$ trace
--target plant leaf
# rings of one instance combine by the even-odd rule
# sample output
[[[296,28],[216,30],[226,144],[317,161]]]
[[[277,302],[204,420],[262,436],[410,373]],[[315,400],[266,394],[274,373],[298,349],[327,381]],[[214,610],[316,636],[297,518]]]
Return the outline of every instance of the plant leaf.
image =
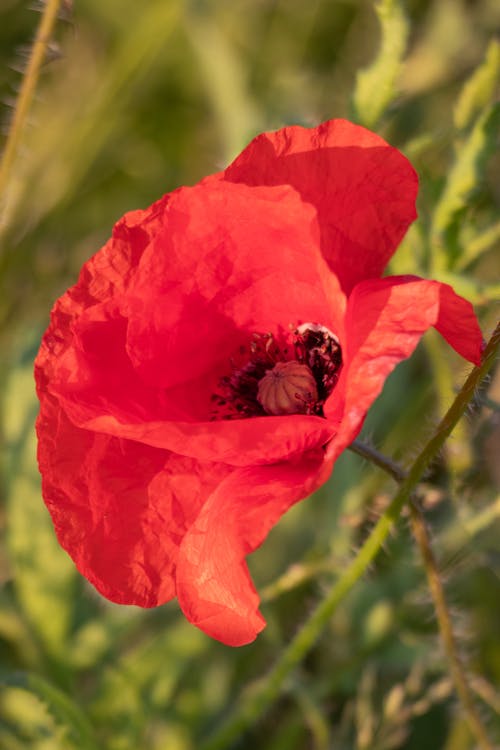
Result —
[[[482,180],[486,162],[496,143],[500,121],[500,104],[496,104],[485,111],[477,120],[469,136],[458,153],[456,160],[451,169],[440,197],[436,205],[432,221],[430,236],[433,257],[436,262],[436,270],[443,270],[453,268],[458,258],[458,254],[451,241],[451,235],[456,226],[459,215],[467,206],[474,192]]]
[[[352,114],[354,119],[361,124],[371,129],[375,128],[387,108],[397,95],[397,80],[406,49],[409,29],[409,25],[400,2],[396,0],[381,0],[374,6],[381,28],[381,35],[380,46],[377,56],[371,65],[357,74],[355,89],[352,99]]]
[[[56,725],[66,730],[67,736],[77,750],[98,750],[91,727],[84,714],[77,704],[63,691],[38,674],[23,672],[17,672],[8,674],[1,674],[0,683],[4,688],[20,688],[36,696],[46,708],[53,719]]]
[[[491,250],[496,243],[500,243],[500,221],[498,221],[477,234],[464,244],[461,255],[457,260],[457,270],[463,270],[478,259],[482,254]]]
[[[479,65],[464,85],[457,101],[454,111],[454,121],[456,129],[463,131],[469,128],[475,119],[485,107],[491,103],[500,82],[500,44],[497,40],[493,40],[488,47],[484,62]]]

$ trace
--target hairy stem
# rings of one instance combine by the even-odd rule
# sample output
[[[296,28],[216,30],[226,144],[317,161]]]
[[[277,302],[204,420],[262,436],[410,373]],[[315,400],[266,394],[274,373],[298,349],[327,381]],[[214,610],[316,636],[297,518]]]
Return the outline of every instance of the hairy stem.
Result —
[[[357,440],[355,440],[349,447],[350,450],[364,458],[368,461],[378,466],[395,479],[398,483],[403,481],[407,476],[407,472],[395,462],[383,454],[373,447]]]
[[[454,633],[450,614],[448,609],[436,559],[433,552],[429,535],[423,515],[416,502],[412,501],[410,505],[411,526],[422,557],[433,602],[441,638],[449,664],[454,686],[462,706],[469,728],[474,736],[482,750],[494,750],[478,714],[461,659]]]
[[[483,750],[493,750],[476,708],[464,667],[460,657],[459,651],[453,630],[451,617],[447,605],[443,586],[439,573],[439,569],[432,548],[431,542],[424,518],[415,498],[410,498],[410,505],[411,524],[413,533],[419,548],[426,574],[434,606],[441,638],[449,664],[454,686],[464,711],[467,722],[471,731]],[[380,467],[397,481],[402,482],[407,473],[395,463],[372,447],[356,440],[349,448],[354,452]]]
[[[365,572],[380,550],[414,489],[428,466],[436,456],[450,433],[467,407],[477,387],[492,365],[500,343],[500,323],[485,349],[482,363],[471,372],[452,405],[439,424],[431,438],[417,457],[406,475],[401,478],[400,488],[389,506],[376,524],[356,556],[320,602],[266,676],[242,695],[228,721],[206,742],[201,744],[202,750],[222,750],[229,747],[248,727],[252,726],[280,695],[286,679],[311,649],[326,626],[339,604]],[[394,465],[391,472],[394,476]]]
[[[24,75],[14,111],[5,146],[0,163],[0,195],[2,195],[8,182],[11,170],[23,132],[28,114],[33,98],[41,69],[59,10],[62,0],[47,0],[41,18],[31,50],[27,67]]]

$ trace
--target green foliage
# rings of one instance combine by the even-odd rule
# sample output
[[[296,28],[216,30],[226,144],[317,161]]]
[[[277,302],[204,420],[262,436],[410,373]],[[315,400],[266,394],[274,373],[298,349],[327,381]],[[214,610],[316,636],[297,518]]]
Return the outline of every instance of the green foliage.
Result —
[[[244,67],[230,42],[210,15],[193,11],[187,14],[184,24],[185,31],[192,45],[192,49],[199,62],[200,73],[203,77],[208,99],[214,115],[220,135],[220,150],[225,162],[229,163],[258,131],[258,124],[260,120],[255,103],[250,95]]]
[[[461,147],[446,180],[442,193],[434,208],[430,238],[436,269],[453,267],[456,262],[458,251],[453,242],[453,232],[464,210],[469,204],[471,199],[477,191],[484,173],[487,161],[497,143],[500,120],[500,104],[495,104],[480,115],[470,134]]]
[[[500,82],[500,44],[497,40],[493,40],[488,47],[484,62],[475,71],[463,87],[454,109],[454,123],[457,130],[464,131],[468,129],[476,118],[490,103],[494,98]]]
[[[274,2],[83,0],[75,4],[73,21],[59,21],[56,40],[62,55],[45,66],[30,124],[9,191],[10,210],[0,231],[0,315],[2,472],[0,630],[0,748],[7,750],[198,750],[240,704],[246,707],[313,607],[341,575],[394,494],[394,485],[384,474],[350,453],[340,457],[331,481],[313,497],[293,508],[249,561],[269,625],[253,645],[232,650],[210,640],[184,620],[175,602],[152,611],[114,606],[97,595],[80,577],[58,544],[40,494],[33,426],[37,410],[31,364],[53,300],[76,279],[80,265],[108,238],[112,224],[124,211],[149,204],[164,192],[218,170],[258,130],[294,123],[311,124],[333,116],[354,116],[359,123],[378,129],[413,161],[420,178],[419,216],[393,260],[390,272],[439,277],[478,305],[485,332],[492,327],[498,294],[499,197],[494,150],[500,114],[494,101],[499,72],[499,46],[488,33],[498,19],[494,3],[416,2],[380,2],[278,0]],[[437,646],[437,634],[422,566],[403,523],[372,567],[329,620],[317,645],[284,685],[279,701],[265,707],[269,713],[223,748],[412,750],[421,747],[471,750],[474,742],[459,714],[447,664]],[[496,684],[500,684],[500,649],[494,620],[498,604],[496,549],[500,519],[497,455],[498,377],[493,375],[491,388],[430,470],[422,489],[437,552],[458,617],[460,642],[472,643],[474,672],[483,677],[470,680],[494,741],[500,736]],[[463,372],[443,345],[432,339],[395,372],[366,420],[366,433],[386,455],[408,464],[455,393]],[[18,87],[24,61],[16,49],[30,42],[37,17],[25,2],[0,2],[0,95],[6,103]],[[367,69],[365,56],[378,44],[378,51]]]
[[[397,96],[397,81],[402,69],[402,63],[406,50],[407,40],[409,32],[409,25],[400,0],[380,0],[375,5],[375,9],[380,25],[380,46],[377,56],[371,65],[357,74],[355,88],[352,99],[353,119],[363,125],[372,129],[376,128],[387,108]]]
[[[13,369],[4,387],[3,424],[8,458],[6,477],[8,501],[7,547],[15,580],[16,598],[27,619],[52,656],[63,655],[73,613],[74,586],[76,575],[73,565],[57,543],[48,514],[40,502],[40,480],[34,461],[36,442],[33,425],[37,409],[31,362]]]
[[[50,715],[53,724],[42,719],[36,722],[41,734],[48,732],[55,741],[52,745],[54,749],[59,746],[79,750],[98,750],[88,721],[78,706],[69,696],[40,675],[32,673],[15,673],[0,679],[0,698],[4,711],[4,719],[8,705],[11,720],[17,725],[20,732],[26,729],[26,725],[33,724],[33,718],[40,716],[37,706],[24,695],[25,690],[37,698]],[[0,717],[2,712],[0,707]]]
[[[463,251],[457,261],[456,265],[457,269],[462,270],[476,261],[485,253],[495,247],[500,241],[500,221],[496,222],[480,232],[464,243]]]

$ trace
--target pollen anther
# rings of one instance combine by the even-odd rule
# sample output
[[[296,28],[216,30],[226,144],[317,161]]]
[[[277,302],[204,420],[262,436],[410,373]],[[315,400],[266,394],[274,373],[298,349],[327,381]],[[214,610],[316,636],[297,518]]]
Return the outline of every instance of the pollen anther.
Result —
[[[336,384],[342,367],[342,353],[338,338],[325,326],[313,322],[300,324],[297,328],[291,327],[291,337],[278,342],[272,333],[254,333],[247,345],[239,347],[237,355],[230,360],[231,373],[222,377],[219,384],[220,389],[212,399],[211,420],[259,417],[267,415],[282,416],[301,414],[324,416],[323,406]]]

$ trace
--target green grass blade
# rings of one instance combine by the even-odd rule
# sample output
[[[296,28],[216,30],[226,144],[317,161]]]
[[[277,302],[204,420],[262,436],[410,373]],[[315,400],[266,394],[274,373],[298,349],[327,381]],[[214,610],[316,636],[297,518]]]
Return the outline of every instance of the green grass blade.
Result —
[[[478,119],[469,136],[458,153],[435,209],[432,221],[430,237],[433,257],[436,271],[453,269],[459,255],[452,239],[452,234],[457,225],[457,221],[482,181],[487,160],[497,141],[500,122],[500,104],[496,104],[483,113]]]
[[[493,40],[488,47],[484,61],[473,73],[463,87],[456,104],[454,111],[454,125],[460,131],[467,130],[476,118],[492,101],[500,82],[500,44],[497,40]]]
[[[368,67],[357,74],[356,85],[352,100],[352,112],[354,120],[372,129],[376,127],[385,111],[397,95],[397,81],[406,49],[409,29],[409,25],[400,2],[396,0],[381,0],[374,6],[381,28],[381,38],[379,52],[373,63]]]
[[[222,161],[228,164],[258,131],[261,120],[255,104],[250,94],[245,70],[240,59],[226,35],[222,32],[214,18],[210,15],[193,11],[186,14],[184,25],[185,32],[191,43],[193,53],[198,60],[200,74],[220,134]]]
[[[114,51],[98,80],[83,56],[80,65],[69,70],[58,91],[57,118],[41,102],[35,111],[40,125],[35,132],[34,145],[29,141],[30,155],[21,174],[22,181],[9,220],[15,226],[23,209],[23,202],[29,200],[29,186],[35,183],[38,187],[38,199],[36,205],[30,204],[30,229],[58,206],[70,204],[97,159],[114,138],[119,138],[127,111],[134,106],[134,98],[140,98],[148,84],[148,78],[167,57],[170,37],[178,27],[181,5],[180,0],[152,0],[131,18]],[[82,96],[86,104],[82,114]]]
[[[46,708],[56,725],[64,729],[67,737],[75,748],[79,750],[98,750],[98,746],[94,738],[92,728],[83,712],[79,707],[67,694],[38,674],[22,672],[7,674],[1,674],[0,679],[0,684],[4,689],[19,688],[36,696]]]
[[[457,261],[457,270],[461,271],[465,269],[470,265],[480,258],[480,256],[492,249],[496,244],[500,244],[500,221],[498,221],[477,234],[465,243],[460,257]]]

